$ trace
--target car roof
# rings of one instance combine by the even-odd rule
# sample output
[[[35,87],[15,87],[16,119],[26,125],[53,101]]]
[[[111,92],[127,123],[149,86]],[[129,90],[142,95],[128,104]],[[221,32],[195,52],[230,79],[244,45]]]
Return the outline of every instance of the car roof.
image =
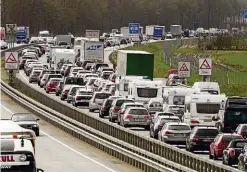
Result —
[[[177,116],[158,116],[158,118],[163,119],[179,119],[179,117]]]
[[[219,130],[215,127],[208,127],[204,126],[206,127],[202,126],[195,126],[196,129],[214,129]]]
[[[148,110],[146,108],[142,107],[129,107],[128,110],[137,109],[143,109]]]
[[[142,103],[136,102],[126,102],[122,104],[125,105],[134,105],[132,104],[137,105],[144,105]]]
[[[186,126],[190,126],[188,124],[179,122],[170,122],[166,124],[169,125],[177,125]]]

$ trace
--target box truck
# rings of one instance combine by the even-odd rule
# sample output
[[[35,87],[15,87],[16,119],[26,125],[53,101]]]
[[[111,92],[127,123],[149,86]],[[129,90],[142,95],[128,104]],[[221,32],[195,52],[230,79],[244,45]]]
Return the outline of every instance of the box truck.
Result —
[[[116,74],[120,76],[128,76],[132,75],[137,76],[147,76],[149,80],[150,79],[153,80],[154,60],[154,54],[147,52],[143,51],[129,50],[120,50],[118,51],[117,62],[117,68]]]
[[[177,38],[181,38],[182,34],[182,26],[180,25],[171,25],[170,27],[170,31],[173,37]]]
[[[87,60],[97,61],[102,62],[104,61],[104,43],[99,41],[87,40],[81,40],[80,57],[80,61]]]
[[[56,48],[52,48],[51,51],[52,49],[51,55],[52,53],[52,62],[54,69],[60,69],[64,63],[69,63],[67,62],[74,64],[75,62],[75,54],[73,49]]]
[[[165,36],[165,26],[151,25],[150,26],[146,26],[146,36],[150,39],[157,39],[164,38]]]

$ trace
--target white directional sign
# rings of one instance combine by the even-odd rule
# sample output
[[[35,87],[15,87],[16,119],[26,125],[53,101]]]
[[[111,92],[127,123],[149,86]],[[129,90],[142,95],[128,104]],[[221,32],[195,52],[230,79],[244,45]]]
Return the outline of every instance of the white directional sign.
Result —
[[[5,52],[5,69],[10,70],[18,70],[19,65],[18,60],[19,62],[18,57],[18,53],[16,52]]]
[[[179,62],[178,65],[178,77],[182,77],[180,78],[187,77],[185,78],[190,77],[190,62]]]
[[[16,32],[17,30],[17,24],[6,24],[6,31],[7,33]]]
[[[88,38],[95,38],[99,39],[100,35],[100,31],[98,30],[86,30],[85,37]]]
[[[212,59],[210,58],[200,58],[199,61],[199,75],[204,76],[210,76],[212,72]]]

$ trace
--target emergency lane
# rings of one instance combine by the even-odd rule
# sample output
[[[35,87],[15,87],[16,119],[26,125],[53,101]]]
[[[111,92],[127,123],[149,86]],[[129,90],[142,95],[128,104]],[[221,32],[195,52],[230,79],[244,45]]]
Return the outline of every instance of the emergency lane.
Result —
[[[23,70],[20,70],[18,74],[16,76],[28,85],[30,85],[35,89],[42,92],[42,93],[47,95],[48,97],[52,97],[56,99],[58,101],[64,102],[64,103],[68,104],[66,101],[61,101],[59,96],[55,96],[55,94],[53,93],[47,94],[43,88],[41,88],[35,83],[30,84],[28,80],[28,78],[25,74]],[[104,54],[104,58],[105,62],[109,64],[110,63],[109,60],[105,60],[108,59],[109,59],[109,57],[110,53],[120,48],[116,46],[115,47],[111,47],[105,48]],[[142,128],[134,127],[130,127],[132,128],[127,128],[139,134],[144,136],[149,137],[149,131],[145,130]],[[99,115],[98,111],[93,112],[95,113],[89,112],[88,107],[78,107],[81,111],[83,113],[89,114],[96,117],[99,117]],[[207,150],[205,153],[205,151],[203,152],[195,152],[193,153],[203,158],[205,158],[209,160],[209,156]],[[42,63],[46,64],[46,56],[44,55],[39,59]],[[222,164],[222,161],[220,160],[214,160],[214,162],[216,162],[220,164]],[[185,146],[180,146],[178,147],[186,151],[185,148]],[[109,121],[109,118],[107,117],[104,118],[105,121]],[[158,78],[154,80],[159,80],[162,78]],[[72,104],[69,104],[72,108],[73,107]],[[114,123],[114,125],[119,125],[116,123]],[[212,159],[211,161],[213,161]],[[122,49],[122,46],[121,47]]]
[[[46,172],[77,172],[83,170],[83,171],[94,172],[98,171],[105,172],[138,172],[139,170],[115,158],[110,156],[99,150],[75,138],[59,129],[44,121],[41,120],[39,121],[41,134],[36,140],[36,153],[37,167],[42,169]],[[24,112],[29,112],[23,108],[3,93],[1,93],[1,119],[9,119],[13,113]]]

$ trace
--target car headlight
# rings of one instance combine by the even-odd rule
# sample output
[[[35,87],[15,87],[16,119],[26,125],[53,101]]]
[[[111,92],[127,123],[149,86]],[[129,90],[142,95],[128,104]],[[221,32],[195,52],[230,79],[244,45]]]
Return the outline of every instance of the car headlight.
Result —
[[[25,154],[21,154],[19,158],[21,162],[22,161],[24,161],[28,158],[27,157]]]

